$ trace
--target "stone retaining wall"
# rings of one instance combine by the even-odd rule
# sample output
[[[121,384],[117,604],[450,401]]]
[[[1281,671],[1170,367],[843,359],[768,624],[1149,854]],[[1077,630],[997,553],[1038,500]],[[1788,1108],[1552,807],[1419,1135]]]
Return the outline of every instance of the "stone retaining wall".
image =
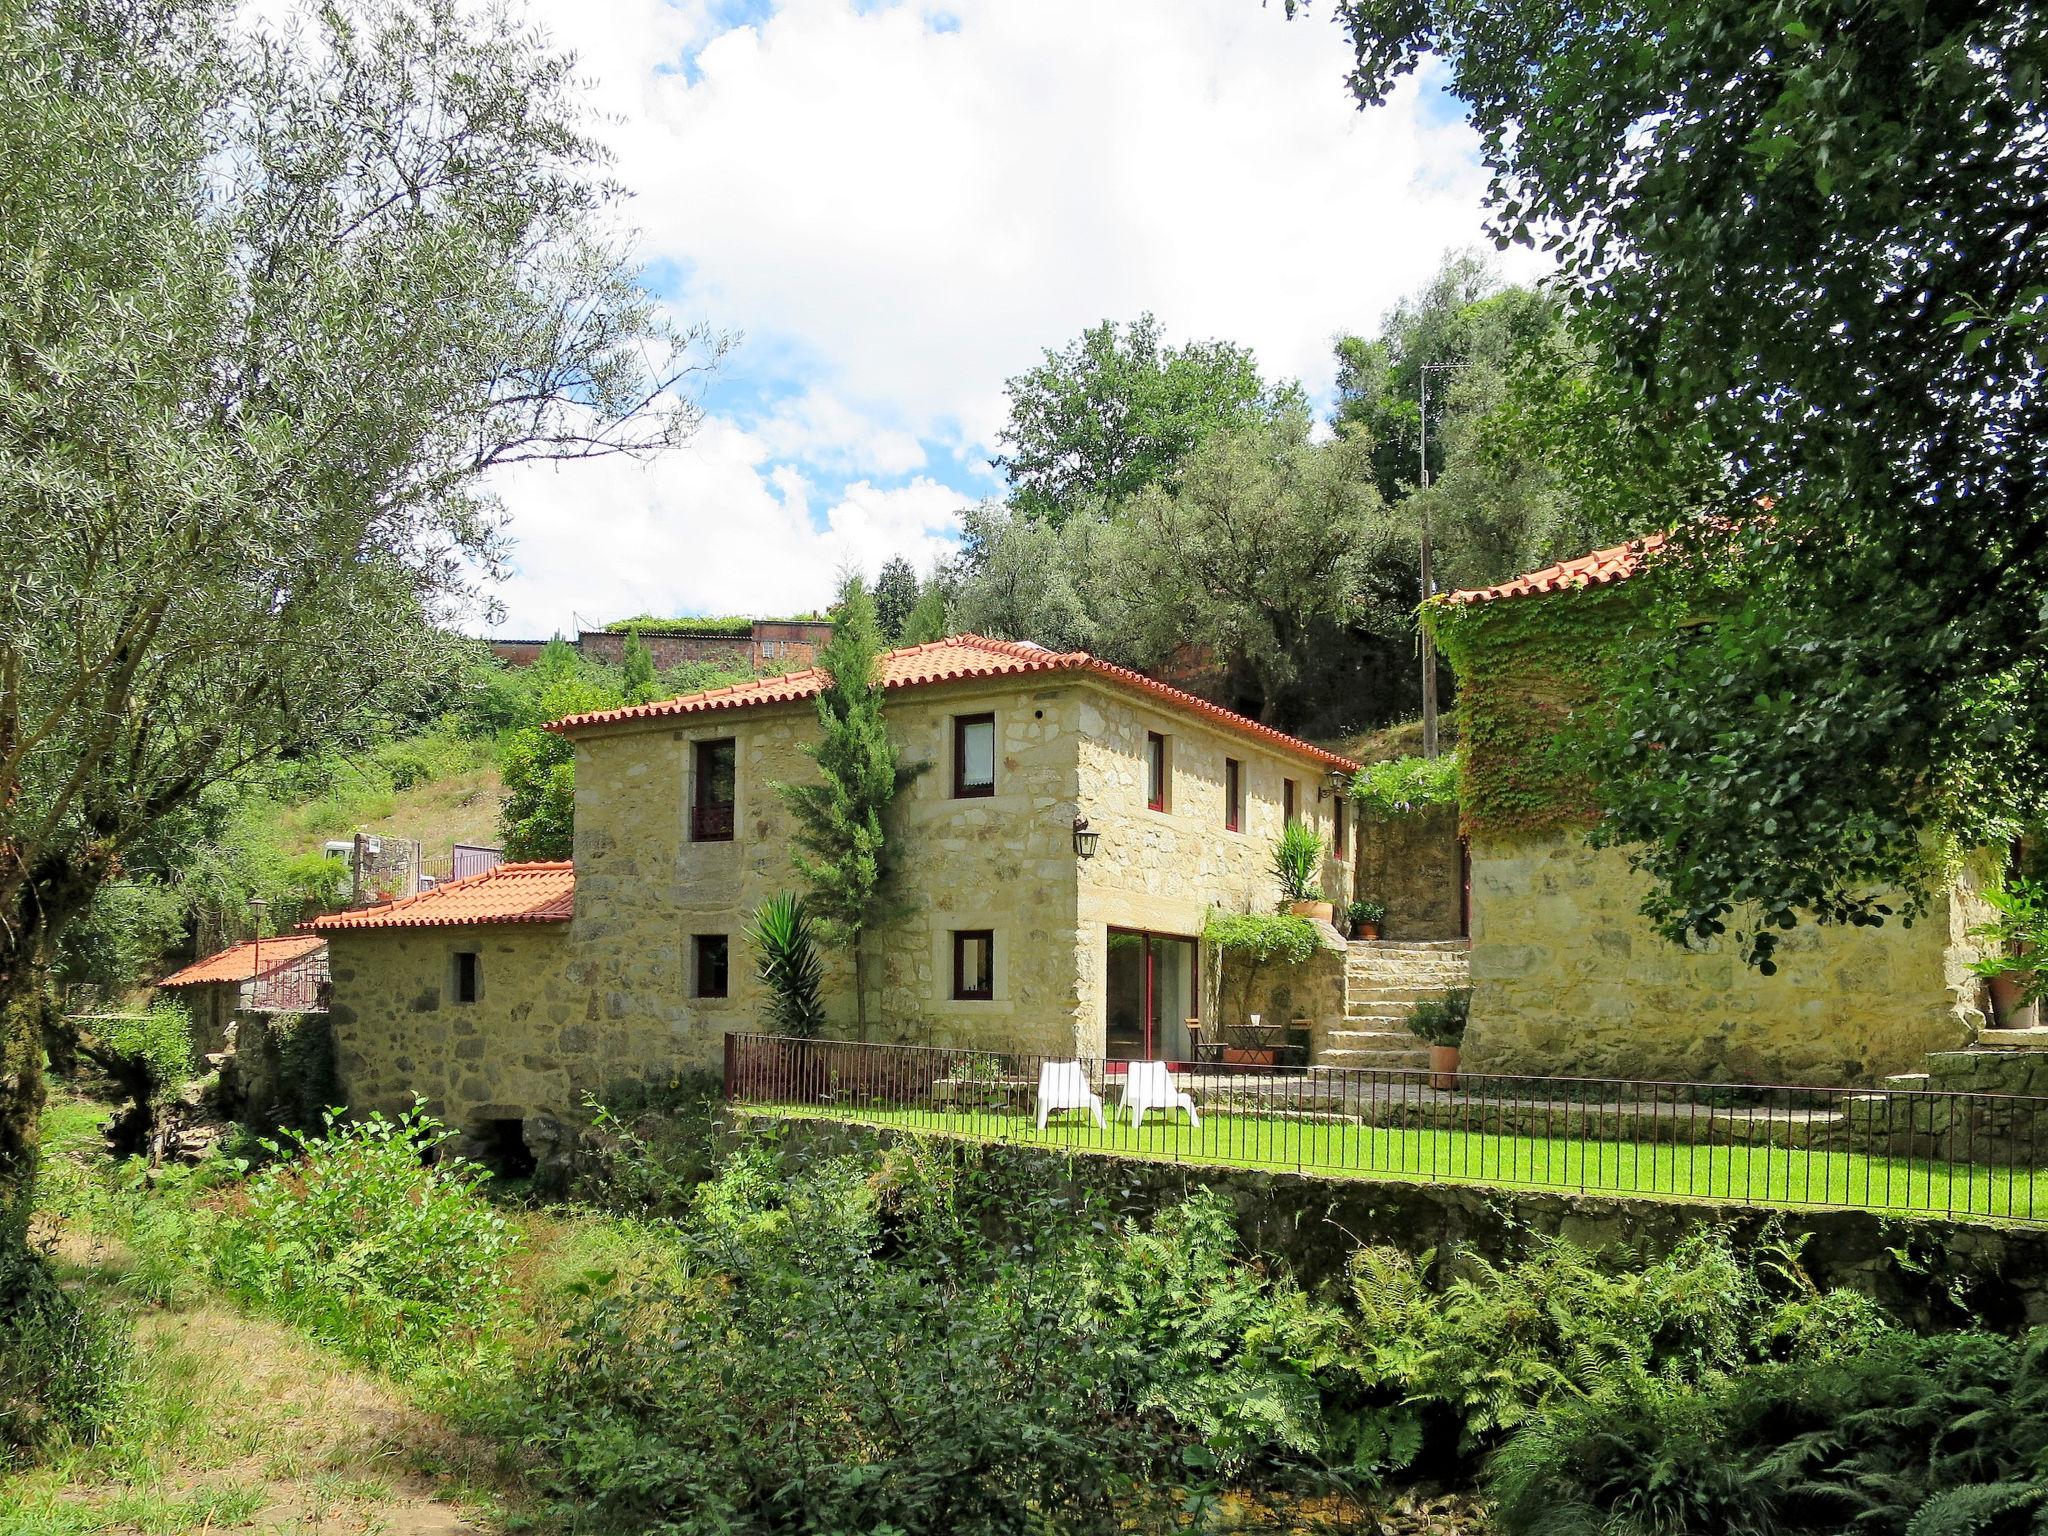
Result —
[[[1239,1230],[1249,1250],[1284,1264],[1307,1286],[1340,1279],[1351,1256],[1360,1246],[1383,1245],[1439,1254],[1438,1280],[1456,1276],[1463,1254],[1508,1261],[1553,1235],[1595,1249],[1625,1248],[1646,1259],[1661,1255],[1705,1224],[1722,1228],[1739,1248],[1766,1242],[1800,1241],[1799,1264],[1817,1285],[1847,1287],[1871,1296],[1916,1327],[1973,1325],[2010,1329],[2048,1324],[2048,1230],[1963,1221],[1892,1217],[1861,1210],[1777,1211],[1730,1205],[1305,1175],[1154,1162],[1115,1156],[934,1137],[932,1141],[977,1158],[992,1177],[1015,1179],[1035,1190],[1100,1197],[1119,1215],[1141,1217],[1203,1189],[1221,1192],[1234,1206]],[[815,1119],[783,1120],[751,1112],[738,1117],[738,1135],[768,1135],[799,1163],[845,1153],[871,1155],[903,1134]]]

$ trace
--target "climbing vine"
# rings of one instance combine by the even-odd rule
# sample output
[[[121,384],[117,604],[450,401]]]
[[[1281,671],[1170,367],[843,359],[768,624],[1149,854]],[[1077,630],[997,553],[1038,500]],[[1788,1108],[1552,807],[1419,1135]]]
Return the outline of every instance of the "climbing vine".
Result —
[[[1368,765],[1351,777],[1345,794],[1360,816],[1391,817],[1416,814],[1458,802],[1458,756],[1453,752],[1437,758],[1409,757]]]
[[[1640,576],[1624,585],[1461,605],[1438,597],[1425,608],[1425,622],[1458,675],[1461,731],[1459,789],[1462,827],[1466,834],[1521,835],[1593,824],[1600,808],[1587,757],[1587,746],[1607,717],[1615,675],[1611,662],[1645,612]]]

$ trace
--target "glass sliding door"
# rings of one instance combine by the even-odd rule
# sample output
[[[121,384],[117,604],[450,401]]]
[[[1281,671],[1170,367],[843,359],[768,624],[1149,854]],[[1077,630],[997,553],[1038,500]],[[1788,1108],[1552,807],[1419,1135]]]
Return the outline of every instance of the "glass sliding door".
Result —
[[[1199,959],[1196,940],[1178,936],[1112,928],[1107,935],[1106,996],[1106,1054],[1111,1062],[1138,1060],[1189,1061],[1193,1049],[1186,1021],[1198,1013]]]

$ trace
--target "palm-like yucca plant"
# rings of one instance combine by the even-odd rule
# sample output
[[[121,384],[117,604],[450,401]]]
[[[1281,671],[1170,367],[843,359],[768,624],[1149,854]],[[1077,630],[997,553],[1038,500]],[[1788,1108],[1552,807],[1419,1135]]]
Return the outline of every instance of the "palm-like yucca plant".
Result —
[[[1320,901],[1322,894],[1321,879],[1325,848],[1323,840],[1313,829],[1298,821],[1289,821],[1272,847],[1271,867],[1289,901]]]
[[[825,1022],[821,998],[822,966],[812,920],[801,897],[789,893],[770,897],[757,909],[747,935],[756,955],[756,975],[770,993],[765,1022],[773,1033],[807,1039],[818,1037]]]

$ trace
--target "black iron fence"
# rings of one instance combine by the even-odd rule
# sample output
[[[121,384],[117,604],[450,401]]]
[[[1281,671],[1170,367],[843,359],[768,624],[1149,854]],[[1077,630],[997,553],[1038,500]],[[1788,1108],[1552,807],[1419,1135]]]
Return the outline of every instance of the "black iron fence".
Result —
[[[1790,1206],[1827,1206],[2048,1224],[2048,1098],[1993,1093],[1722,1084],[1395,1070],[1105,1062],[1009,1052],[730,1034],[726,1037],[725,1096],[736,1105],[919,1131],[1181,1161],[1295,1171]]]

